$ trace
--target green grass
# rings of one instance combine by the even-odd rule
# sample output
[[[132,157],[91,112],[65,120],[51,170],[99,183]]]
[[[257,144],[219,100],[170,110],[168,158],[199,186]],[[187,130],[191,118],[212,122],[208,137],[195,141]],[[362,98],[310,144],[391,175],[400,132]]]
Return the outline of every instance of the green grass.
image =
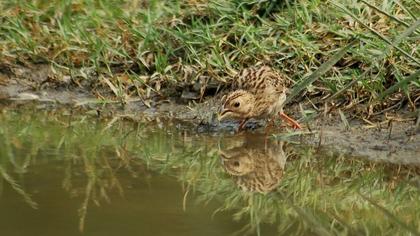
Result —
[[[394,1],[362,1],[350,0],[308,1],[304,0],[290,1],[223,1],[219,0],[155,1],[121,1],[66,0],[46,1],[41,0],[29,1],[4,0],[0,4],[0,63],[7,65],[18,63],[28,64],[47,63],[54,67],[57,79],[63,74],[71,75],[74,81],[88,81],[96,85],[101,85],[110,92],[102,95],[125,102],[130,97],[148,97],[151,91],[164,96],[177,95],[200,79],[203,93],[210,82],[222,84],[229,82],[236,71],[247,66],[263,63],[277,68],[308,90],[309,97],[320,96],[333,96],[328,101],[337,100],[364,104],[367,112],[369,104],[378,112],[401,101],[407,102],[410,109],[415,110],[415,104],[420,86],[417,73],[420,67],[418,22],[420,7],[417,1],[410,0]],[[351,43],[355,43],[342,55],[334,59],[336,63],[323,67],[329,70],[319,70],[337,52]],[[311,74],[317,70],[316,79]]]
[[[285,151],[289,156],[280,185],[272,192],[266,194],[243,192],[223,169],[218,152],[220,147],[225,148],[238,145],[239,138],[199,136],[190,137],[170,126],[162,129],[150,123],[136,123],[119,120],[100,119],[57,111],[22,110],[18,112],[9,109],[1,111],[0,142],[0,191],[3,185],[11,185],[31,207],[37,206],[25,191],[25,179],[30,177],[31,170],[39,163],[43,163],[60,161],[65,168],[62,177],[62,187],[70,194],[76,191],[81,198],[80,209],[80,226],[82,230],[91,204],[97,204],[122,191],[127,173],[140,178],[149,178],[146,173],[169,175],[179,180],[185,191],[185,204],[187,212],[189,204],[203,204],[216,200],[221,207],[214,213],[215,217],[222,211],[226,214],[232,214],[232,218],[246,223],[243,230],[253,232],[263,231],[267,224],[274,225],[281,234],[304,234],[383,235],[418,234],[420,230],[419,217],[420,212],[419,171],[418,166],[370,162],[318,150],[311,147],[287,145]],[[39,153],[50,153],[45,158]]]

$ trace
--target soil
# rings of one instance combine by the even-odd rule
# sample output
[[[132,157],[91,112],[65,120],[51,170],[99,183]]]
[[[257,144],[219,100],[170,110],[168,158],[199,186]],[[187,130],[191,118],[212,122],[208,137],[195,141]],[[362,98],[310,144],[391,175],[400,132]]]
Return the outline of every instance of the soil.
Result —
[[[141,99],[129,99],[124,105],[117,101],[104,102],[93,95],[89,84],[83,86],[77,85],[68,77],[56,78],[48,65],[39,65],[32,68],[14,65],[8,67],[0,66],[0,102],[4,104],[16,104],[34,102],[51,106],[68,106],[72,109],[77,108],[87,111],[93,110],[99,113],[136,119],[145,118],[149,119],[168,118],[185,124],[199,133],[219,134],[226,133],[235,134],[237,127],[237,122],[229,121],[220,123],[215,119],[221,95],[206,98],[201,102],[185,99],[176,98],[166,99],[153,98],[146,103]],[[364,157],[372,160],[406,164],[420,164],[420,135],[419,122],[412,119],[393,118],[375,122],[354,118],[343,119],[337,112],[331,112],[325,115],[316,117],[305,123],[305,127],[301,136],[300,141],[313,145],[319,145],[332,151],[355,157]],[[249,121],[244,132],[266,132],[264,128],[264,121]],[[300,117],[299,107],[310,107],[310,104],[301,103],[287,106],[288,113],[295,117]],[[287,128],[281,128],[277,126],[266,131],[272,134],[286,134],[294,131]]]
[[[314,125],[318,131],[314,133],[311,137],[305,140],[314,145],[321,145],[337,152],[345,154],[352,157],[366,157],[371,160],[405,164],[420,164],[420,132],[413,122],[404,121],[373,125],[365,125],[356,120],[350,123],[350,128],[346,128],[338,122],[331,119],[328,121],[319,121]]]

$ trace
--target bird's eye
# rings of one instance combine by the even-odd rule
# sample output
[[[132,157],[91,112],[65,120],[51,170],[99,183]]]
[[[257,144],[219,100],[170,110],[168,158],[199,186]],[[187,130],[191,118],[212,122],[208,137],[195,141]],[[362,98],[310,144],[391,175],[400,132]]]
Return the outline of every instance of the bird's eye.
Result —
[[[238,161],[236,161],[232,164],[234,164],[234,166],[238,167],[240,164]]]
[[[235,102],[234,104],[234,108],[235,106],[236,108],[240,106],[240,103],[239,102]]]

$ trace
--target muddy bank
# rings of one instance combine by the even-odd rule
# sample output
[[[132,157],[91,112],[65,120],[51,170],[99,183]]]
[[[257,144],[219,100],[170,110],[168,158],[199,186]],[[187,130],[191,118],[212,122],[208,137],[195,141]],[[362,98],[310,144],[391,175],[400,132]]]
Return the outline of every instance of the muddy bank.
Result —
[[[372,125],[368,124],[362,124],[358,121],[350,122],[350,128],[346,128],[334,121],[327,122],[318,121],[316,125],[316,131],[311,138],[304,139],[308,142],[314,145],[320,145],[325,148],[326,147],[339,153],[354,157],[366,157],[372,160],[408,164],[420,164],[420,133],[418,128],[416,129],[414,122],[393,122],[389,124],[384,123]]]
[[[106,100],[91,92],[92,84],[80,85],[68,77],[57,78],[48,66],[41,66],[35,70],[24,67],[17,67],[0,70],[0,100],[4,106],[10,106],[32,102],[46,106],[66,106],[70,109],[75,109],[97,115],[117,117],[138,120],[168,119],[179,123],[181,128],[202,134],[219,135],[226,133],[231,135],[236,133],[237,123],[231,121],[220,123],[215,120],[217,110],[219,106],[220,95],[205,98],[200,102],[196,100],[177,98],[163,98],[155,95],[148,99],[134,98],[128,98],[123,102],[116,100]],[[343,119],[337,111],[333,111],[320,115],[302,118],[301,109],[308,109],[313,105],[302,101],[287,107],[288,113],[295,117],[300,118],[305,127],[299,141],[314,145],[351,156],[360,157],[366,157],[370,159],[398,163],[413,163],[420,164],[420,131],[418,124],[414,118],[401,118],[398,113],[388,114],[387,118],[373,121],[347,117]],[[266,131],[264,121],[249,121],[246,132],[255,132],[259,133],[268,132],[268,135],[290,135],[293,130],[277,126]],[[110,92],[102,88],[102,93]]]

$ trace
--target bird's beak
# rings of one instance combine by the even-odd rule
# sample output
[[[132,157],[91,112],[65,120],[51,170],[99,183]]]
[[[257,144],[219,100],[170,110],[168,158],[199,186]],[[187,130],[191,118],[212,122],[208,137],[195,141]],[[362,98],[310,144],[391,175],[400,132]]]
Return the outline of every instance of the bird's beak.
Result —
[[[226,119],[227,114],[231,112],[231,110],[225,109],[221,109],[221,112],[220,110],[217,116],[217,118],[219,122],[223,120],[225,117]]]

